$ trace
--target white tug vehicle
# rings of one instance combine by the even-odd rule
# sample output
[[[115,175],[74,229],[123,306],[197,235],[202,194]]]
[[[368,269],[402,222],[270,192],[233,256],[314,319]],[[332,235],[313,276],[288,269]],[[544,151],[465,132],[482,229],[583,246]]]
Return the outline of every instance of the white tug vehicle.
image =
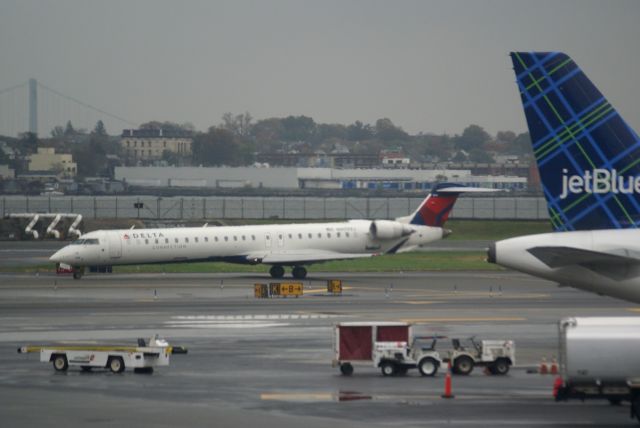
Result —
[[[25,346],[18,349],[18,353],[40,353],[40,362],[51,362],[55,370],[59,372],[67,371],[70,366],[78,366],[84,371],[90,371],[95,368],[105,368],[114,373],[121,373],[127,368],[132,368],[137,373],[153,373],[154,368],[160,366],[169,366],[170,354],[186,354],[187,350],[183,347],[171,347],[167,341],[155,335],[147,342],[143,339],[138,339],[138,346],[124,345],[59,345]]]

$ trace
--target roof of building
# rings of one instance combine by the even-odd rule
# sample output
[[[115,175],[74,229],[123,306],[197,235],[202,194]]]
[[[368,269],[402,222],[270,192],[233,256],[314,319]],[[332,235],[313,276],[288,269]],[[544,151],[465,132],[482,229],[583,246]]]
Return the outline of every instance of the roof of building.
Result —
[[[124,129],[122,133],[122,137],[147,138],[192,138],[192,133],[188,131],[181,130],[165,129]]]

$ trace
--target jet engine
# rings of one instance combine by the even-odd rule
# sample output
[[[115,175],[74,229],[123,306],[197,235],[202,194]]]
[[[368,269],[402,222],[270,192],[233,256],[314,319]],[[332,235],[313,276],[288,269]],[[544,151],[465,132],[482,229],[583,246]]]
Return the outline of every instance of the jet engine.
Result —
[[[409,225],[395,221],[385,220],[377,220],[371,222],[370,229],[370,233],[374,238],[382,240],[400,238],[412,234],[414,231]]]

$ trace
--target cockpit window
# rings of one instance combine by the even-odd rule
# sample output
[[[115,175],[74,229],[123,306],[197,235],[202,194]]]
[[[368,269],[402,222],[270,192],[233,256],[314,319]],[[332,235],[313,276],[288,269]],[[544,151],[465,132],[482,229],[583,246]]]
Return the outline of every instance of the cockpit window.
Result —
[[[99,245],[99,239],[78,239],[73,241],[72,241],[70,245]]]

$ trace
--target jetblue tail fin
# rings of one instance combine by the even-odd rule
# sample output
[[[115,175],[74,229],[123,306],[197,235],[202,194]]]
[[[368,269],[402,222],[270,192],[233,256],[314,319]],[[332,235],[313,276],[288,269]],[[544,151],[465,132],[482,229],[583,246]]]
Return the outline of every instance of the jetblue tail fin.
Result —
[[[526,118],[552,224],[555,231],[636,228],[640,223],[640,147],[640,139],[571,58],[561,52],[512,52],[511,57],[516,75]]]
[[[442,227],[447,220],[453,208],[458,197],[461,193],[478,192],[494,192],[500,190],[483,188],[467,187],[462,185],[450,183],[440,183],[435,185],[431,192],[423,201],[415,212],[408,216],[395,219],[401,222],[418,225],[437,227]]]

